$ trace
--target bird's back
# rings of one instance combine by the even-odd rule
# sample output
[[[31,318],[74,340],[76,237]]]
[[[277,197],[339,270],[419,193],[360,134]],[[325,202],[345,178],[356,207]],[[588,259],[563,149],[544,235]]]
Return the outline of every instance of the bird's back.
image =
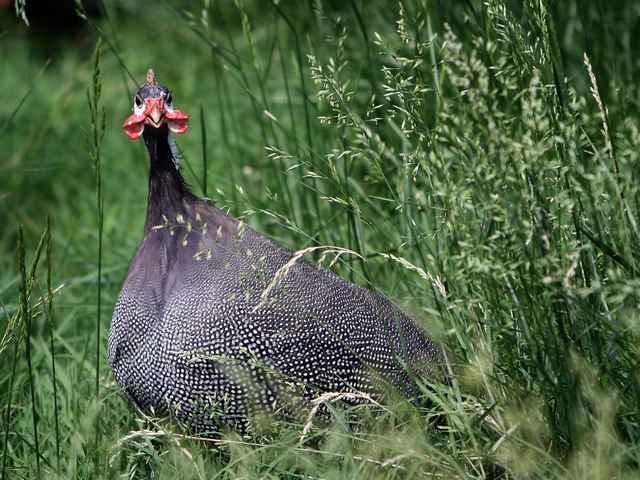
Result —
[[[440,351],[399,308],[383,296],[357,286],[321,268],[283,248],[232,217],[200,200],[191,205],[186,203],[179,218],[166,220],[162,225],[148,225],[115,309],[110,333],[109,359],[116,378],[131,401],[142,411],[159,415],[175,414],[201,431],[213,427],[210,412],[218,412],[222,422],[245,425],[247,415],[260,409],[272,410],[286,405],[293,389],[313,395],[320,391],[355,391],[380,392],[386,382],[398,386],[408,381],[406,368],[440,361]]]

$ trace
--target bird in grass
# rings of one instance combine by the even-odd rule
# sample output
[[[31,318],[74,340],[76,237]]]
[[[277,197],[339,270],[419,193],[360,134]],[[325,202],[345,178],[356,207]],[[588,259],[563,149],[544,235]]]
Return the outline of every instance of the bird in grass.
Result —
[[[173,108],[170,89],[157,83],[153,70],[148,71],[146,83],[135,93],[133,113],[123,125],[130,139],[144,138],[150,160],[148,206],[142,239],[116,304],[109,334],[109,361],[116,380],[131,403],[144,414],[176,417],[194,432],[207,434],[227,425],[246,431],[252,415],[289,409],[296,396],[309,399],[324,392],[363,392],[376,396],[390,385],[407,390],[414,373],[435,372],[443,353],[401,309],[385,297],[358,286],[326,270],[279,245],[233,217],[195,196],[186,185],[180,170],[178,151],[172,133],[182,134],[188,129],[188,115]]]

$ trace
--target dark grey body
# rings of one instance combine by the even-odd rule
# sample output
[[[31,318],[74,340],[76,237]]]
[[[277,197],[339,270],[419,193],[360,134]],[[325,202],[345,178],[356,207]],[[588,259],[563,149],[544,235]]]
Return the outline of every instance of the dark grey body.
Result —
[[[420,366],[441,361],[441,352],[400,309],[384,297],[357,286],[301,258],[288,271],[282,282],[271,290],[265,302],[260,296],[294,254],[214,207],[196,198],[187,190],[173,163],[169,163],[165,146],[156,147],[158,136],[144,133],[151,156],[149,205],[144,235],[115,308],[109,336],[109,361],[117,381],[133,404],[143,412],[162,416],[175,415],[201,433],[217,427],[210,413],[219,412],[218,421],[245,427],[247,414],[287,406],[293,388],[305,389],[309,396],[321,391],[356,391],[379,392],[385,383],[406,386],[410,380],[402,365]],[[192,227],[185,244],[188,223]]]

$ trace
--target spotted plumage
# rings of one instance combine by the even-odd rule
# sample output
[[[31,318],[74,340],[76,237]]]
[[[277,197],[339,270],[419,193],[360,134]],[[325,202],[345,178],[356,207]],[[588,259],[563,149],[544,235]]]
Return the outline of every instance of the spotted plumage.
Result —
[[[150,170],[148,208],[143,237],[115,308],[109,336],[109,361],[116,379],[130,401],[141,411],[161,416],[174,415],[200,433],[214,430],[222,423],[246,428],[249,415],[290,406],[297,394],[312,396],[325,391],[347,392],[364,391],[374,394],[388,384],[410,389],[406,366],[420,370],[441,360],[441,352],[403,311],[385,297],[362,288],[327,271],[285,249],[234,218],[193,195],[185,185],[179,169],[179,160],[171,132],[182,133],[187,129],[188,116],[172,108],[170,91],[157,83],[151,70],[144,85],[136,93],[133,115],[124,124],[130,138],[143,137],[150,152]]]

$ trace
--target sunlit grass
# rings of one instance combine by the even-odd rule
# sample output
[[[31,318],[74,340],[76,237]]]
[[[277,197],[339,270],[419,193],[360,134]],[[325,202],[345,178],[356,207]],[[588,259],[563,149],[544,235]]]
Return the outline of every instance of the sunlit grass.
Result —
[[[81,129],[92,132],[85,91],[93,83],[92,45],[70,44],[48,64],[28,45],[21,26],[0,37],[0,56],[6,78],[0,90],[0,112],[10,120],[0,138],[0,240],[5,247],[0,257],[2,474],[5,478],[42,476],[151,478],[338,478],[511,477],[616,478],[637,476],[640,399],[638,380],[638,198],[638,67],[634,62],[633,11],[617,5],[595,7],[490,2],[448,6],[415,2],[300,6],[206,1],[182,6],[172,3],[107,6],[107,15],[95,22],[103,35],[100,66],[103,91],[95,108],[106,110],[105,134],[100,147],[100,188],[104,201],[101,228],[96,203],[96,172]],[[246,437],[224,430],[219,439],[197,440],[171,421],[141,418],[120,394],[106,363],[108,320],[142,232],[146,204],[147,160],[143,142],[130,142],[120,127],[130,111],[132,94],[150,66],[173,91],[174,105],[191,116],[190,131],[179,139],[188,182],[201,194],[294,251],[307,248],[317,261],[327,245],[358,252],[342,256],[332,269],[346,278],[383,293],[403,304],[448,350],[450,382],[422,386],[420,402],[389,395],[383,404],[347,405],[330,396],[322,399],[332,423],[315,418],[256,420],[257,429]],[[30,264],[40,238],[53,245],[34,270],[20,273],[17,257]],[[101,328],[96,329],[99,283]],[[31,296],[19,296],[32,283]]]

